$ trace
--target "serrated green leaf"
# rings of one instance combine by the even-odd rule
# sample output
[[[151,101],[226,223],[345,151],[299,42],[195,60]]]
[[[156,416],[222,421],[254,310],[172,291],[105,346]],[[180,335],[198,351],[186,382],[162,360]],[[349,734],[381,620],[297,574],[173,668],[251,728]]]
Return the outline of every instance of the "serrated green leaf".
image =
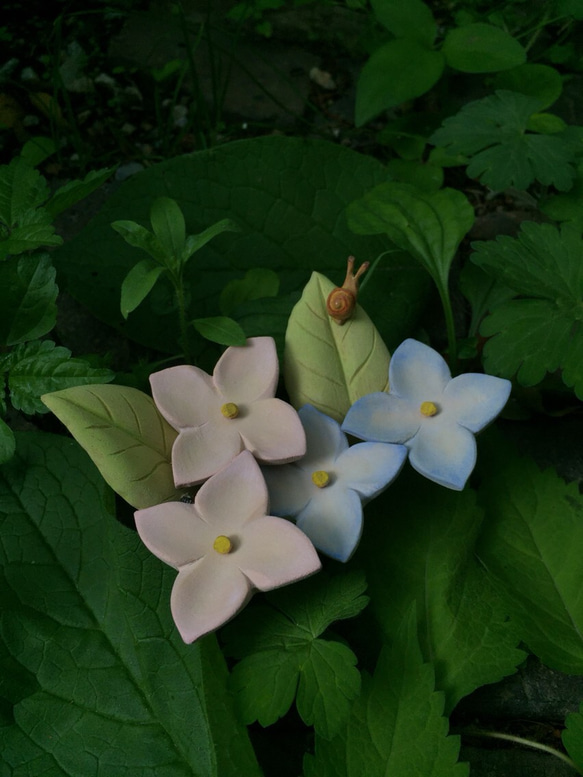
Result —
[[[20,155],[30,166],[36,167],[56,152],[56,144],[53,138],[45,136],[35,136],[26,141],[21,148]]]
[[[351,702],[360,691],[360,675],[355,666],[357,657],[347,646],[319,637],[335,620],[353,617],[358,614],[369,600],[361,594],[367,585],[362,574],[354,573],[332,577],[321,575],[294,586],[294,592],[282,590],[268,595],[272,607],[260,606],[250,608],[223,631],[229,655],[242,659],[235,667],[232,674],[232,688],[243,720],[248,723],[257,720],[264,726],[272,724],[289,710],[297,691],[296,707],[305,724],[314,726],[321,736],[329,738],[337,733],[348,718]]]
[[[252,268],[246,272],[244,278],[230,281],[221,292],[219,306],[223,315],[231,315],[237,306],[244,302],[269,297],[277,296],[280,284],[278,275],[272,270],[264,268]]]
[[[31,224],[31,215],[48,199],[49,193],[48,185],[44,177],[25,160],[17,156],[10,164],[0,166],[0,223],[10,228],[14,228],[25,219]]]
[[[397,37],[414,39],[428,46],[432,45],[436,32],[436,23],[430,8],[421,0],[407,0],[407,2],[394,2],[394,0],[371,0],[371,6],[376,19]]]
[[[49,412],[47,408],[40,399],[41,395],[85,384],[106,383],[114,379],[114,373],[108,369],[90,367],[88,363],[81,359],[71,358],[71,352],[63,347],[56,347],[53,341],[33,341],[18,345],[9,355],[7,362],[3,366],[8,372],[8,384],[11,402],[14,408],[28,414]]]
[[[99,170],[94,170],[89,172],[82,181],[76,180],[69,182],[55,191],[44,207],[52,219],[78,202],[86,197],[102,185],[112,174],[115,168],[106,168]]]
[[[215,237],[222,233],[227,231],[232,232],[237,232],[241,230],[235,222],[230,219],[224,219],[207,228],[202,233],[194,235],[189,235],[186,240],[182,254],[182,263],[185,264],[192,255],[203,247]]]
[[[179,260],[185,247],[186,231],[184,217],[179,205],[175,200],[168,197],[158,197],[153,202],[150,211],[150,219],[154,233],[167,258],[166,264],[178,268]]]
[[[459,279],[460,289],[471,305],[472,311],[471,320],[468,329],[468,336],[473,337],[477,335],[481,324],[488,312],[506,302],[515,296],[515,292],[502,284],[482,270],[475,264],[468,262],[462,269]]]
[[[11,459],[14,454],[16,444],[14,434],[11,428],[0,418],[0,464],[3,464]]]
[[[523,46],[508,33],[499,27],[479,22],[466,25],[450,30],[446,36],[442,50],[448,65],[457,70],[469,73],[488,73],[510,69],[525,63],[527,55]]]
[[[152,399],[137,389],[114,385],[95,385],[68,389],[43,396],[42,401],[62,421],[82,447],[87,451],[108,484],[132,506],[140,509],[179,497],[174,485],[171,466],[171,449],[177,434],[159,413]]]
[[[388,641],[394,635],[412,602],[417,601],[421,647],[426,660],[431,660],[435,668],[437,687],[445,692],[447,712],[451,711],[460,699],[482,685],[494,682],[513,672],[526,656],[517,648],[519,638],[514,628],[507,621],[507,613],[483,569],[475,560],[475,544],[482,520],[482,511],[477,508],[475,493],[468,489],[460,493],[449,491],[426,480],[411,471],[405,471],[390,489],[367,506],[367,528],[355,557],[366,572],[371,598],[370,609]],[[391,522],[390,542],[387,538],[387,516],[399,517]]]
[[[560,190],[567,190],[571,187],[575,173],[573,162],[575,157],[571,142],[566,133],[543,135],[527,132],[530,117],[540,109],[540,100],[519,93],[500,90],[492,96],[466,104],[458,114],[445,120],[442,126],[430,137],[430,142],[445,147],[453,154],[462,154],[471,157],[466,173],[471,177],[477,177],[486,185],[499,191],[512,186],[525,190],[535,179],[546,185],[553,185]]]
[[[291,312],[285,337],[284,373],[286,388],[292,404],[297,408],[308,403],[337,420],[342,422],[347,411],[358,398],[372,392],[386,390],[388,386],[388,367],[390,356],[377,330],[363,309],[357,303],[353,316],[341,326],[328,315],[326,301],[331,291],[335,288],[333,283],[321,274],[314,272],[300,300]]]
[[[499,236],[497,240],[473,244],[472,261],[520,296],[495,308],[482,324],[480,332],[490,338],[484,346],[484,363],[487,370],[508,377],[515,376],[522,385],[534,385],[542,380],[546,373],[561,369],[563,381],[574,390],[579,397],[583,397],[583,333],[581,329],[581,307],[583,300],[583,241],[578,231],[566,226],[560,231],[550,225],[525,222],[518,238]]]
[[[260,774],[243,727],[236,721],[226,687],[226,668],[212,635],[194,645],[184,646],[172,621],[167,603],[175,572],[158,561],[144,548],[137,535],[114,520],[111,494],[83,452],[72,440],[29,432],[20,436],[16,459],[0,469],[0,521],[3,540],[0,550],[2,625],[0,656],[2,675],[16,663],[36,681],[28,681],[25,695],[10,694],[14,710],[2,729],[2,764],[13,774],[79,777],[93,773],[97,762],[102,773],[172,777],[256,777]]]
[[[544,64],[526,63],[509,70],[498,73],[493,81],[495,89],[507,90],[520,93],[539,100],[539,110],[544,110],[554,103],[560,97],[563,87],[563,81],[561,75],[556,69]]]
[[[583,771],[583,703],[578,712],[567,715],[565,722],[565,727],[561,736],[563,744],[569,755],[578,767]]]
[[[5,260],[7,256],[16,255],[42,247],[53,246],[60,246],[63,242],[62,238],[54,233],[54,228],[44,210],[40,209],[36,211],[31,211],[25,219],[28,223],[19,225],[13,228],[7,237],[0,239],[0,261]]]
[[[440,290],[447,289],[449,270],[460,242],[473,225],[474,211],[467,199],[461,192],[451,189],[444,189],[437,192],[423,192],[407,184],[385,183],[372,189],[360,199],[353,202],[346,211],[349,227],[357,234],[385,234],[400,248],[415,258],[428,271]]]
[[[364,677],[362,692],[354,707],[345,732],[328,743],[317,736],[315,757],[306,759],[306,777],[386,777],[390,775],[406,775],[410,777],[466,777],[469,773],[469,764],[458,763],[459,736],[448,736],[448,721],[443,715],[443,694],[435,692],[433,670],[430,664],[424,663],[418,643],[414,610],[410,607],[390,648],[384,648],[379,658],[373,679]]]
[[[130,312],[136,309],[149,293],[165,268],[149,259],[144,259],[136,264],[130,271],[122,283],[120,307],[123,315],[126,319]]]
[[[414,38],[397,38],[384,44],[376,50],[362,68],[357,85],[355,116],[356,127],[360,127],[383,111],[425,94],[441,77],[445,62],[442,54],[423,45]]]
[[[229,346],[241,346],[246,344],[246,334],[240,325],[234,320],[228,317],[221,316],[202,319],[196,319],[192,321],[194,328],[204,337],[210,341]]]
[[[580,595],[583,582],[583,564],[580,551],[583,541],[583,502],[576,483],[567,484],[551,470],[541,472],[532,460],[518,456],[503,438],[495,437],[483,462],[489,464],[480,497],[486,509],[486,518],[476,551],[491,574],[497,581],[507,610],[518,628],[521,639],[548,666],[570,674],[583,674],[583,602]]]
[[[43,336],[54,327],[56,320],[56,301],[58,289],[55,283],[55,272],[48,254],[43,253],[30,256],[12,257],[0,265],[0,309],[3,313],[0,317],[0,345],[12,345]]]

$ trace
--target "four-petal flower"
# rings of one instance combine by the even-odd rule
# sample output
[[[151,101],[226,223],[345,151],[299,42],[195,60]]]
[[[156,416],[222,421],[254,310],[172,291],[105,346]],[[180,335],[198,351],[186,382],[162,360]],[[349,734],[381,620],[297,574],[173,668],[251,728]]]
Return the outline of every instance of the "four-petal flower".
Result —
[[[407,450],[404,445],[389,445],[382,443],[359,443],[349,448],[347,440],[338,423],[309,405],[305,405],[298,412],[306,433],[307,445],[306,455],[295,463],[282,466],[262,468],[269,490],[271,510],[274,514],[294,517],[298,526],[322,552],[340,561],[347,561],[357,547],[362,531],[362,503],[373,498],[386,488],[399,472],[406,458]]]
[[[171,609],[174,620],[184,641],[188,643],[217,628],[230,619],[248,602],[255,588],[265,591],[299,580],[318,571],[321,565],[317,553],[308,538],[292,523],[266,514],[268,502],[267,489],[259,467],[250,452],[244,450],[229,465],[212,477],[200,488],[192,505],[176,502],[164,503],[135,512],[136,527],[142,540],[151,552],[179,571],[171,593]]]
[[[377,392],[358,399],[347,413],[342,429],[358,438],[380,442],[402,443],[408,447],[410,464],[424,476],[448,488],[462,491],[476,463],[476,446],[474,434],[480,431],[498,415],[508,400],[511,388],[510,381],[485,374],[469,373],[453,378],[444,359],[430,347],[412,339],[407,339],[399,346],[392,356],[389,367],[389,393]]]
[[[217,363],[212,377],[197,367],[185,365],[165,369],[150,376],[153,398],[161,414],[179,433],[172,449],[172,465],[176,487],[183,487],[200,483],[219,471],[244,449],[248,450],[261,462],[286,463],[302,456],[305,451],[305,437],[298,415],[291,405],[274,397],[277,386],[279,368],[274,340],[269,337],[248,338],[246,346],[227,348]]]

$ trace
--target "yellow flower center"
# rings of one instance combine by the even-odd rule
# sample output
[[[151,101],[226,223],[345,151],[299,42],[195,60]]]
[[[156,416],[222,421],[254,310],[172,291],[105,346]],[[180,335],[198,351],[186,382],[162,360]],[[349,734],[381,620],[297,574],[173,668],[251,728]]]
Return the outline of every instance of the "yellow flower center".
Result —
[[[232,549],[232,543],[229,537],[222,535],[218,535],[213,544],[214,550],[221,554],[228,554]]]
[[[330,480],[329,474],[326,471],[321,470],[317,471],[314,471],[311,476],[313,483],[319,488],[323,488],[329,484]]]
[[[420,406],[420,410],[421,414],[427,417],[433,416],[437,414],[438,410],[437,406],[433,402],[429,401],[423,401]]]
[[[237,417],[239,413],[239,409],[236,403],[229,402],[222,405],[220,409],[223,416],[228,419],[233,419]]]

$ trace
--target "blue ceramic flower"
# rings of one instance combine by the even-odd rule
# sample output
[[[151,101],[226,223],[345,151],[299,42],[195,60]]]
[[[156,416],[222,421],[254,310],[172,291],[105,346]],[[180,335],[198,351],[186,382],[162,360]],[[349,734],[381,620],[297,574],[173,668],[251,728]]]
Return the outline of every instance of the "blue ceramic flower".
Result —
[[[451,489],[462,490],[476,463],[476,445],[474,435],[486,426],[500,413],[507,401],[511,390],[511,381],[484,374],[470,373],[453,378],[444,359],[430,347],[412,339],[407,339],[394,351],[389,368],[390,393],[379,392],[370,394],[356,401],[347,414],[341,429],[364,440],[388,443],[401,443],[408,447],[410,464],[425,477]]]
[[[337,422],[308,404],[299,410],[299,415],[306,434],[307,447],[306,456],[291,464],[261,468],[267,483],[270,500],[270,511],[273,515],[294,517],[297,525],[320,551],[340,561],[346,562],[356,549],[362,532],[362,505],[383,491],[398,474],[406,458],[407,450],[405,446],[380,443],[360,443],[350,447]]]

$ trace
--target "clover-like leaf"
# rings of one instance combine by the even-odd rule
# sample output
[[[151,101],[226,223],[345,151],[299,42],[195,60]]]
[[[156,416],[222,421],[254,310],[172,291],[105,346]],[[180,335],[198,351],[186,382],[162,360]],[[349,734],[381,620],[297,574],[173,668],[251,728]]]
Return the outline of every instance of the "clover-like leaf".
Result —
[[[476,551],[498,584],[499,592],[523,642],[547,665],[569,674],[583,674],[583,601],[581,597],[583,582],[583,563],[580,549],[583,543],[583,501],[576,483],[566,484],[552,469],[541,472],[532,460],[517,455],[505,439],[496,437],[484,459],[486,476],[479,496],[486,509],[486,517]]]
[[[257,720],[264,726],[270,725],[287,713],[297,693],[296,703],[299,714],[306,724],[313,725],[321,736],[328,739],[335,735],[348,719],[351,701],[357,696],[360,689],[360,675],[355,666],[357,658],[349,647],[333,639],[322,638],[321,634],[336,620],[353,617],[366,605],[368,598],[362,595],[366,583],[362,574],[354,573],[331,578],[323,574],[294,586],[292,592],[286,589],[272,593],[268,598],[273,607],[260,606],[250,608],[223,631],[227,644],[227,654],[241,659],[233,670],[231,683],[243,721],[250,723]]]
[[[80,444],[89,454],[106,481],[114,490],[134,507],[141,509],[178,497],[171,470],[171,449],[177,434],[161,415],[150,397],[137,389],[114,385],[94,385],[67,389],[43,396],[42,401],[65,425]]]
[[[442,126],[431,136],[430,141],[436,145],[446,147],[451,154],[461,154],[472,157],[466,171],[468,176],[478,178],[486,185],[496,190],[502,190],[512,186],[525,190],[535,179],[546,185],[553,185],[560,190],[567,190],[571,187],[575,174],[574,163],[575,155],[568,133],[540,134],[529,131],[531,117],[541,109],[542,101],[537,98],[505,90],[498,90],[494,95],[466,104],[458,114],[445,120]]]
[[[3,626],[0,636],[0,673],[2,677],[2,772],[11,774],[79,777],[99,771],[111,775],[162,775],[169,777],[257,777],[260,773],[244,728],[237,720],[227,689],[227,668],[213,636],[186,647],[175,629],[167,602],[176,572],[150,554],[134,533],[115,520],[112,494],[86,455],[74,441],[60,436],[27,432],[19,434],[16,457],[0,469],[0,576]]]
[[[350,228],[357,234],[385,234],[400,248],[416,258],[430,274],[441,292],[447,288],[449,269],[460,242],[473,225],[474,211],[467,199],[461,192],[451,189],[445,189],[435,192],[425,192],[407,184],[395,183],[385,183],[373,188],[360,199],[351,203],[346,212]]]
[[[385,390],[388,385],[388,367],[390,355],[373,323],[363,309],[357,303],[353,316],[341,326],[329,316],[326,307],[327,297],[334,288],[334,284],[320,273],[314,272],[303,293],[302,297],[291,312],[286,333],[284,364],[285,385],[292,403],[297,409],[307,403],[340,422],[352,404],[360,397],[372,392]]]
[[[583,398],[583,316],[581,312],[583,303],[583,241],[579,232],[566,225],[560,231],[551,225],[525,222],[517,239],[501,235],[494,241],[474,243],[473,262],[520,296],[497,306],[483,322],[479,332],[489,338],[484,347],[484,364],[487,371],[507,377],[515,376],[522,385],[529,386],[539,383],[547,373],[562,369],[562,380],[575,391],[578,397]]]
[[[329,742],[317,736],[315,756],[307,756],[304,763],[306,777],[386,777],[390,775],[406,775],[410,777],[468,777],[469,765],[458,761],[460,741],[458,736],[448,736],[448,721],[443,715],[443,694],[435,691],[433,667],[424,661],[418,642],[414,607],[409,607],[390,647],[384,647],[380,655],[373,678],[364,676],[362,693],[354,705],[346,729]]]

